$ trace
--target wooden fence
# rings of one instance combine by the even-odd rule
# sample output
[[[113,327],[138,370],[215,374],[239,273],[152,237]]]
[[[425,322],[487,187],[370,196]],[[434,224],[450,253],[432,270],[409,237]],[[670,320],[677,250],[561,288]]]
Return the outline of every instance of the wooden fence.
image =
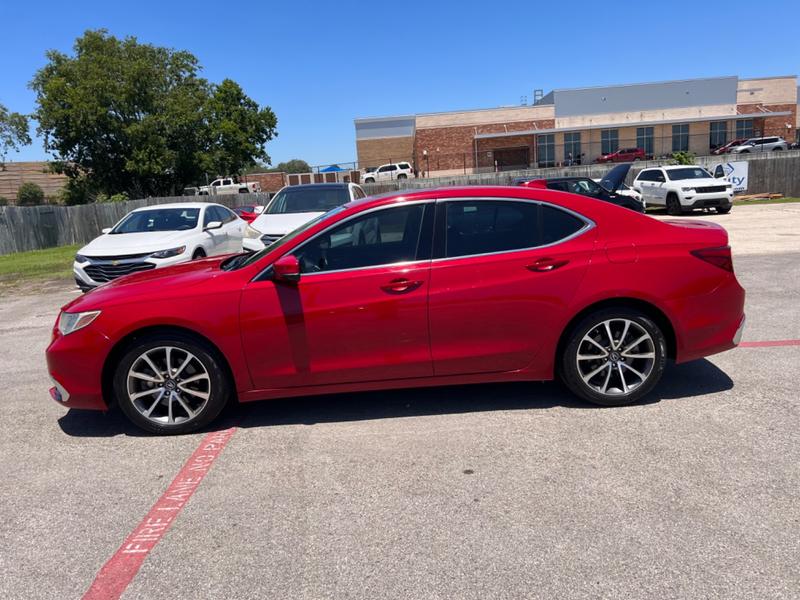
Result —
[[[228,195],[209,197],[186,196],[169,198],[151,198],[118,203],[108,203],[74,206],[0,207],[0,255],[15,252],[88,242],[100,234],[102,229],[113,225],[131,210],[145,206],[174,202],[214,201],[232,207],[248,204],[267,204],[269,193]],[[697,163],[709,167],[728,161],[749,160],[748,193],[774,192],[800,198],[800,150],[787,152],[698,158]],[[430,179],[416,179],[364,185],[364,189],[371,194],[403,189],[461,185],[507,185],[516,177],[551,177],[569,175],[601,178],[613,165],[588,165],[568,168],[536,169],[467,175]],[[629,184],[641,168],[658,165],[657,160],[635,164],[628,176]]]
[[[111,227],[129,212],[137,208],[166,203],[208,201],[226,205],[231,208],[247,204],[266,204],[269,198],[269,193],[242,194],[207,197],[190,196],[154,198],[115,203],[99,203],[75,206],[65,206],[49,205],[30,207],[0,207],[0,255],[9,253],[89,242],[100,234],[103,228]]]

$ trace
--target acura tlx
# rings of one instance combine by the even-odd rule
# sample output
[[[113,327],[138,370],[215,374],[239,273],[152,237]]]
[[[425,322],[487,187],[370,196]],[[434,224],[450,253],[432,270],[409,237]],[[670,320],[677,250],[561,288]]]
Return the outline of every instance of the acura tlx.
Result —
[[[739,343],[744,325],[744,291],[735,277],[726,230],[716,224],[686,219],[663,221],[586,197],[544,189],[517,187],[472,187],[414,191],[356,200],[327,212],[256,253],[212,258],[125,276],[101,286],[62,307],[47,352],[52,398],[65,407],[105,410],[116,404],[133,423],[150,432],[168,434],[192,431],[211,423],[226,404],[292,396],[487,382],[561,380],[577,397],[601,405],[627,405],[654,391],[668,360],[683,363],[732,348]]]

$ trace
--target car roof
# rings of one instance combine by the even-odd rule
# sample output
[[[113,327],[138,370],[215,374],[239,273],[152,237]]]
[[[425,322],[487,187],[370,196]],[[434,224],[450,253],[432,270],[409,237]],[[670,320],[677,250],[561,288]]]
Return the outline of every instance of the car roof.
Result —
[[[186,202],[184,203],[177,203],[157,204],[135,209],[130,212],[137,212],[160,209],[191,208],[201,208],[212,205],[218,205],[217,203],[201,202]]]
[[[343,189],[349,187],[350,183],[346,182],[339,182],[335,183],[320,183],[306,184],[292,185],[284,186],[281,191],[285,190],[296,189],[334,189],[338,188]]]
[[[698,168],[705,169],[705,167],[698,165],[665,165],[657,168],[661,168],[665,170],[675,170],[689,168]]]

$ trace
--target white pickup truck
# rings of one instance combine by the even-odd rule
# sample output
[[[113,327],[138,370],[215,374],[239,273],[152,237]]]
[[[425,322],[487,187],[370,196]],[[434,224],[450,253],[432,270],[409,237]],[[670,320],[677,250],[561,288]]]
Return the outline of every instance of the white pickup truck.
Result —
[[[246,183],[239,183],[234,178],[220,178],[213,181],[208,185],[199,187],[197,195],[221,195],[247,193],[257,193],[261,191],[260,183],[256,182]]]

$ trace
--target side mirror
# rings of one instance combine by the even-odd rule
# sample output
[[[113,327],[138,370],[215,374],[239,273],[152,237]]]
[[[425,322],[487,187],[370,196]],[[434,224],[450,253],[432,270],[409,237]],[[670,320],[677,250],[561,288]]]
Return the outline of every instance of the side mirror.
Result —
[[[111,226],[106,228],[103,228],[101,231],[102,234],[107,234],[111,232],[112,230]]]
[[[273,280],[281,282],[297,283],[300,279],[300,266],[297,257],[291,254],[287,254],[273,262]]]
[[[223,223],[220,221],[213,221],[209,223],[204,227],[204,231],[219,229],[222,227]]]

